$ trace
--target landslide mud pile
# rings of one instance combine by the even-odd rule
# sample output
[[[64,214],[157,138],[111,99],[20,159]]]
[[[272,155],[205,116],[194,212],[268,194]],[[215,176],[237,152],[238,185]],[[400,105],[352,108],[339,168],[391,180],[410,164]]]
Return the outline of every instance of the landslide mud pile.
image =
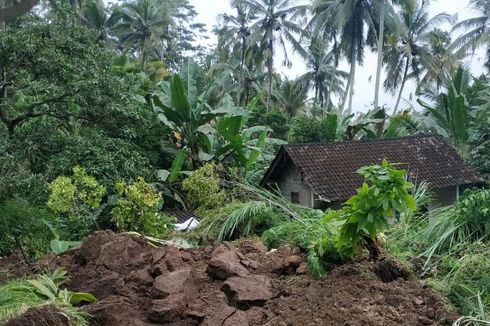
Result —
[[[96,233],[85,240],[81,248],[64,256],[44,261],[44,266],[54,267],[63,266],[68,270],[70,277],[68,288],[75,291],[91,292],[100,301],[83,307],[93,318],[94,325],[207,325],[211,326],[264,325],[437,325],[451,324],[455,316],[447,311],[444,304],[432,290],[413,281],[399,278],[395,275],[407,278],[404,274],[390,271],[391,265],[382,261],[375,265],[366,261],[353,262],[337,267],[324,279],[316,280],[309,276],[304,256],[296,248],[286,247],[270,252],[259,242],[245,241],[237,248],[227,243],[214,247],[184,250],[174,247],[151,248],[141,239],[107,231]]]

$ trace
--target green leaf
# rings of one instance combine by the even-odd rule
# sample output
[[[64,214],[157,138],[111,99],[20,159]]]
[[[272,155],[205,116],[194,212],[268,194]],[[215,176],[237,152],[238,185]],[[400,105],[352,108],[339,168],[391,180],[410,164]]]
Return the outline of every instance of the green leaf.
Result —
[[[157,170],[157,178],[162,181],[165,182],[168,180],[169,175],[170,177],[171,172],[165,169],[159,169],[161,170]]]
[[[184,84],[182,80],[179,75],[174,75],[171,81],[170,86],[172,104],[176,111],[183,121],[187,121],[192,119],[191,114],[191,107],[185,92]]]
[[[58,254],[62,253],[70,249],[81,245],[81,241],[63,241],[58,239],[54,239],[50,241],[50,248],[53,253]]]
[[[185,150],[181,148],[177,153],[175,158],[172,164],[170,174],[168,178],[168,182],[172,183],[176,181],[179,175],[183,165],[186,159],[187,155]]]
[[[79,292],[69,292],[70,296],[71,295],[70,299],[70,303],[73,305],[77,305],[83,302],[88,303],[93,303],[97,301],[97,300],[93,295],[89,293]]]

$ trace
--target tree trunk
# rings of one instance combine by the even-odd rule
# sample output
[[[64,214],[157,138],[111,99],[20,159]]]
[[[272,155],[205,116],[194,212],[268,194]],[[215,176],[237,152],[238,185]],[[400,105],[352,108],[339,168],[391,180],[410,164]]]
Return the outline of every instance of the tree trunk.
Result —
[[[406,60],[406,64],[403,77],[402,82],[397,99],[396,103],[394,108],[393,115],[396,115],[397,114],[399,105],[404,88],[406,81],[408,73],[408,70],[410,62],[410,58],[407,54]]]
[[[14,240],[17,246],[20,250],[23,257],[25,261],[28,265],[31,265],[30,261],[23,248],[18,237],[17,238],[15,235]]]
[[[384,30],[385,12],[384,8],[385,0],[379,0],[380,4],[380,15],[379,28],[378,43],[377,66],[375,88],[374,105],[374,109],[377,109],[379,105],[379,98],[380,86],[381,72],[383,56],[383,52]]]
[[[348,81],[347,84],[345,91],[344,96],[341,103],[341,108],[343,112],[345,110],[345,106],[347,102],[351,87],[353,73],[355,69],[355,58],[354,60],[351,64]]]
[[[375,261],[378,259],[381,253],[381,249],[380,248],[377,240],[376,239],[374,240],[370,238],[372,237],[366,236],[363,237],[366,243],[366,249],[368,249],[370,256],[370,260]]]
[[[351,114],[352,112],[352,102],[354,93],[354,88],[356,69],[356,63],[354,60],[354,64],[352,70],[352,78],[350,86],[349,98],[349,102],[348,107],[347,114]]]
[[[269,82],[268,95],[266,109],[268,114],[270,105],[272,89],[273,67],[273,42],[271,39],[269,42],[269,50],[270,52],[267,65],[268,65],[268,76]]]
[[[327,111],[330,111],[330,100],[335,80],[338,65],[338,61],[339,60],[335,59],[334,70],[331,74],[331,75],[328,87],[327,86],[326,103],[326,107]]]

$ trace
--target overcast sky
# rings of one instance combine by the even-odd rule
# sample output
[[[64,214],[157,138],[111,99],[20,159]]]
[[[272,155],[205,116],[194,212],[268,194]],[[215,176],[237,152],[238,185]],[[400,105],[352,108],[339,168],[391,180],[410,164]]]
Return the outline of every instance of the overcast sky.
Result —
[[[374,86],[376,67],[376,54],[368,51],[366,53],[364,66],[357,69],[354,88],[353,111],[367,111],[373,101],[374,93]],[[229,13],[233,12],[231,8],[229,0],[190,0],[190,3],[194,5],[199,15],[197,19],[199,22],[207,24],[209,31],[217,22],[217,16],[222,13]],[[457,13],[459,20],[463,20],[476,15],[469,7],[469,0],[432,0],[430,7],[431,16],[432,15],[444,12],[453,15]],[[304,73],[305,69],[304,62],[297,56],[291,55],[293,63],[292,69],[288,69],[280,65],[281,59],[276,58],[276,70],[290,78],[294,78]],[[475,75],[479,75],[483,70],[483,57],[481,51],[467,61]],[[403,96],[401,108],[409,106],[409,102],[415,105],[415,99],[412,95],[412,101],[409,100],[416,86],[412,83],[407,83]],[[380,104],[385,104],[392,109],[396,101],[396,95],[388,93],[381,94]],[[216,43],[216,39],[212,34],[208,42],[212,43]],[[448,30],[452,27],[448,25],[440,27]],[[345,65],[340,68],[348,71],[349,66]]]

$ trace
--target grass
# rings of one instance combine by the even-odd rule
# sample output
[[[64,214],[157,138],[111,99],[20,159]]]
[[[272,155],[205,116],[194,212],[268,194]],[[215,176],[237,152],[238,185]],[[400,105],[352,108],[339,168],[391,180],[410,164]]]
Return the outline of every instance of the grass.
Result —
[[[37,296],[33,291],[29,289],[29,283],[25,280],[15,280],[0,286],[0,323],[5,322],[13,317],[22,313],[30,307],[39,305],[44,303],[44,300]]]
[[[488,190],[481,190],[466,193],[460,200],[452,206],[433,210],[418,216],[405,216],[386,234],[387,238],[385,246],[392,254],[405,261],[418,257],[425,260],[422,273],[429,277],[425,280],[438,292],[449,299],[452,304],[466,317],[460,319],[455,325],[486,325],[483,321],[488,320],[490,313],[490,234],[488,213],[485,209],[489,204]]]
[[[2,324],[10,319],[23,313],[29,308],[53,302],[47,301],[38,295],[34,290],[28,280],[13,280],[0,286],[0,324]],[[72,326],[85,326],[89,325],[88,316],[75,307],[70,305],[60,304],[55,302],[58,308],[62,310],[70,319]]]

